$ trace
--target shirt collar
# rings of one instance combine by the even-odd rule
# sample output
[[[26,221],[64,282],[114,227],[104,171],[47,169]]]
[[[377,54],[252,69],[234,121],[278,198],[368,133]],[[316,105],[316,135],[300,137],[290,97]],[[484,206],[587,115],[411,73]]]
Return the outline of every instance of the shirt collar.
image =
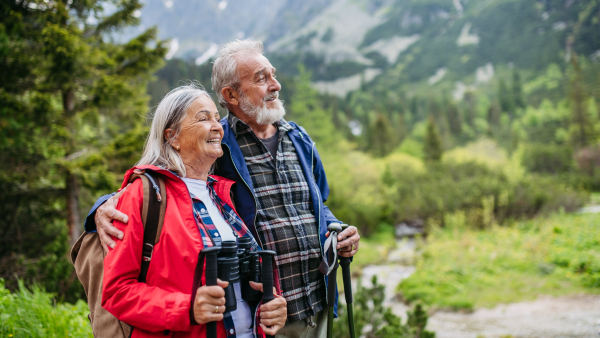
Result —
[[[209,189],[210,192],[211,190],[212,188],[213,190],[213,185],[216,183],[218,183],[218,180],[214,178],[209,175],[206,182],[207,182],[207,186]],[[191,198],[194,200],[199,200],[192,192],[188,190],[189,193]]]
[[[239,132],[246,130],[251,131],[251,129],[246,123],[241,120],[230,111],[229,111],[227,116],[227,120],[234,135],[237,138]],[[294,128],[284,119],[282,118],[278,122],[273,123],[278,127],[280,131],[288,132]]]

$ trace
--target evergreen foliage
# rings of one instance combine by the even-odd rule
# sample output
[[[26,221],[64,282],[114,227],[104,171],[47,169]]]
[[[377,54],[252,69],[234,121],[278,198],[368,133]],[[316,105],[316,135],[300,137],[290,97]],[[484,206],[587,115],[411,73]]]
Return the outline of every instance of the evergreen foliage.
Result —
[[[436,125],[433,116],[429,118],[427,126],[427,131],[424,148],[425,159],[436,162],[441,160],[442,154],[443,152],[441,139]]]
[[[574,146],[579,149],[584,148],[592,143],[595,138],[595,132],[591,117],[589,115],[586,107],[588,96],[587,89],[584,84],[582,70],[576,54],[571,57],[571,64],[573,68],[573,73],[570,80],[568,96],[572,114],[571,139]]]
[[[394,149],[397,144],[396,140],[394,136],[394,131],[390,122],[384,114],[378,113],[375,118],[368,131],[368,142],[369,140],[368,148],[375,157],[382,157],[389,154]]]
[[[519,72],[515,70],[513,73],[512,91],[512,95],[514,102],[516,108],[525,108],[526,105],[524,100],[521,80]]]
[[[139,22],[133,13],[141,7],[139,0],[107,1],[93,0],[79,1],[10,1],[0,4],[3,20],[0,26],[0,126],[0,160],[5,164],[0,171],[0,211],[4,216],[0,222],[2,236],[0,274],[11,280],[9,284],[14,286],[14,274],[40,281],[50,291],[65,295],[75,279],[66,257],[68,243],[73,243],[81,233],[83,220],[80,216],[89,207],[88,203],[100,193],[114,190],[124,167],[132,165],[131,157],[110,158],[120,149],[113,142],[133,133],[138,154],[143,144],[143,119],[138,116],[147,112],[146,85],[162,62],[166,50],[156,36],[156,28],[151,28],[123,44],[115,43],[112,34]],[[25,276],[25,271],[11,269],[18,262],[35,272]],[[53,269],[48,259],[53,261],[57,270],[49,275],[42,273]],[[66,223],[68,232],[64,233],[58,225]],[[105,9],[111,7],[111,15]]]
[[[512,115],[514,113],[515,105],[514,98],[505,81],[502,78],[499,83],[498,96],[499,104],[502,112],[508,113]]]

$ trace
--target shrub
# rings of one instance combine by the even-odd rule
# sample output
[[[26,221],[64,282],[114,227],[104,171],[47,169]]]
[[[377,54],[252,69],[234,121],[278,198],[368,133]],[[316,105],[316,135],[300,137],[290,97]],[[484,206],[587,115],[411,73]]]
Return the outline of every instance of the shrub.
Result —
[[[441,163],[425,163],[420,159],[404,153],[393,153],[381,159],[375,159],[363,153],[350,150],[334,153],[322,152],[331,190],[328,205],[336,216],[347,223],[358,226],[363,234],[373,233],[381,223],[397,224],[403,221],[418,219],[432,219],[444,225],[444,215],[463,210],[468,226],[480,228],[512,219],[523,219],[560,210],[573,211],[584,205],[588,197],[584,188],[592,185],[574,172],[557,175],[528,174],[520,164],[520,156],[515,156],[511,160],[493,141],[483,140],[466,147],[453,150],[445,154]]]
[[[391,308],[383,306],[383,302],[385,297],[385,287],[377,283],[377,277],[373,276],[371,288],[366,288],[359,284],[358,288],[354,296],[354,303],[353,310],[355,327],[355,331],[358,336],[363,336],[367,338],[435,338],[435,333],[425,330],[428,320],[428,316],[421,305],[417,304],[413,310],[408,312],[408,321],[403,325],[401,318],[393,314]],[[333,333],[335,338],[345,338],[349,336],[347,313],[346,305],[340,302],[338,314],[339,318],[334,321]]]
[[[570,147],[551,144],[530,144],[525,147],[522,160],[524,166],[531,172],[555,174],[566,172],[572,169],[573,165],[573,153]]]

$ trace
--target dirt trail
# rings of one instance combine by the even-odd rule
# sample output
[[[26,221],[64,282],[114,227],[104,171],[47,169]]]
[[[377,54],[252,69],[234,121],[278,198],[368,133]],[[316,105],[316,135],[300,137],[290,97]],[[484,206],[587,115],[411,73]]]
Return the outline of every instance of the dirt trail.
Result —
[[[479,309],[470,314],[450,312],[438,312],[429,317],[428,330],[436,332],[436,338],[501,338],[505,337],[524,338],[587,338],[600,337],[600,295],[573,295],[562,297],[541,297],[534,301],[523,302],[497,306],[491,309]],[[398,248],[388,256],[388,261],[384,264],[364,267],[361,279],[363,285],[370,286],[370,281],[373,275],[378,275],[378,282],[386,286],[386,305],[392,307],[394,313],[405,318],[407,306],[395,298],[395,289],[399,282],[414,272],[414,267],[405,263],[411,262],[415,247],[414,241],[398,241]]]
[[[469,314],[438,312],[431,317],[428,324],[429,330],[436,331],[436,338],[493,338],[508,337],[547,338],[572,337],[583,338],[600,337],[600,296],[594,295],[575,295],[555,298],[551,297],[541,297],[534,301],[516,303],[498,306],[492,309],[481,309]]]

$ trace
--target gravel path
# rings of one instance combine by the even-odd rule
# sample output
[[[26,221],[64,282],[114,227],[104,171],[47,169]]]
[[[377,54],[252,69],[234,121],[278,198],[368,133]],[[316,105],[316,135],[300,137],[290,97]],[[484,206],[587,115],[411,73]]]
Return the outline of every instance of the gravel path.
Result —
[[[600,337],[600,296],[594,295],[575,295],[563,297],[541,297],[534,301],[500,305],[492,309],[480,309],[470,314],[443,312],[438,312],[431,317],[428,324],[428,329],[436,332],[436,338],[492,338],[509,337],[522,338],[556,338],[563,337],[584,338]]]
[[[479,309],[472,313],[438,312],[431,316],[426,329],[436,332],[436,338],[580,338],[600,338],[600,295],[571,295],[573,296],[555,297],[543,296],[534,301],[523,302],[501,305],[491,309]],[[386,286],[386,305],[391,307],[397,315],[406,318],[407,306],[395,298],[395,289],[399,282],[414,272],[414,267],[406,264],[411,261],[414,254],[414,242],[398,242],[398,248],[388,256],[387,264],[368,266],[364,268],[361,280],[363,285],[370,286],[370,281],[373,275],[378,275],[378,282]]]

